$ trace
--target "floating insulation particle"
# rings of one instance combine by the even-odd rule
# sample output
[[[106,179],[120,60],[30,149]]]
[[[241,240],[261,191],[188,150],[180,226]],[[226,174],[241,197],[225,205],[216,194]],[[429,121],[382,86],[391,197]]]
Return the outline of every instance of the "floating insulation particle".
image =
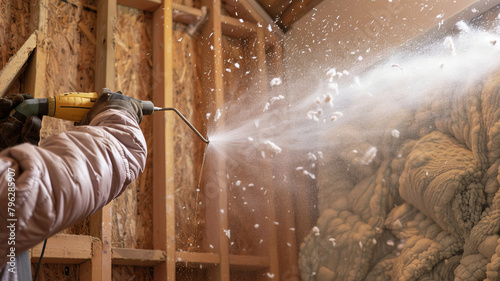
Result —
[[[210,118],[211,114],[212,113],[207,113],[206,116],[207,120]]]
[[[329,238],[329,240],[332,244],[333,247],[337,246],[336,245],[336,239],[334,238]]]
[[[397,129],[393,129],[391,132],[391,134],[394,138],[398,138],[400,137],[400,133]]]
[[[304,170],[303,173],[304,174],[310,177],[312,178],[310,179],[315,179],[315,175],[311,173],[306,170]]]
[[[255,228],[257,229],[261,226],[259,224],[255,224],[254,227]]]
[[[303,168],[304,167],[300,166],[295,169],[298,171],[303,170]]]
[[[466,33],[471,31],[470,27],[462,20],[456,23],[456,27],[461,31]]]
[[[230,230],[229,229],[227,230],[224,229],[224,232],[227,237],[230,238]]]
[[[276,101],[281,100],[285,98],[283,95],[279,95],[274,97],[273,96],[270,100],[271,105],[272,104]]]
[[[272,27],[270,23],[268,26],[268,29],[271,33],[272,31]]]
[[[395,244],[393,240],[387,240],[386,243],[387,245],[392,247],[392,246],[396,245]]]
[[[456,52],[455,47],[453,40],[451,36],[447,36],[444,41],[444,45],[447,46],[450,50],[450,54],[451,52],[452,56],[456,56]]]
[[[214,121],[216,121],[221,117],[221,113],[220,109],[217,109],[216,114],[214,118]]]
[[[320,236],[320,231],[318,227],[316,226],[315,225],[312,229],[313,232],[315,236]]]
[[[270,150],[274,152],[276,154],[278,154],[282,152],[282,149],[274,143],[272,141],[268,140],[267,140],[263,143],[267,146],[268,150]]]
[[[237,69],[241,68],[240,67],[240,64],[236,62],[235,64],[234,64]]]
[[[257,119],[255,119],[254,122],[255,127],[258,128],[259,128],[259,120]]]
[[[360,248],[363,248],[363,244],[362,241],[359,241],[359,244]]]
[[[366,151],[366,152],[360,160],[360,163],[364,165],[367,165],[371,163],[376,156],[378,151],[376,147],[372,146]]]
[[[235,185],[238,186],[242,185],[241,184],[241,180],[237,180],[239,181],[236,181]]]
[[[326,76],[330,78],[333,78],[337,73],[335,68],[333,68],[329,69],[326,73]]]
[[[282,83],[282,82],[281,78],[273,78],[270,82],[270,86],[272,86],[281,85]]]
[[[251,141],[255,140],[251,137],[248,137],[246,138],[250,141]]]
[[[269,278],[273,279],[275,276],[276,275],[268,272],[267,275]]]
[[[314,153],[310,152],[308,154],[308,158],[309,160],[316,161],[317,159],[316,155]]]

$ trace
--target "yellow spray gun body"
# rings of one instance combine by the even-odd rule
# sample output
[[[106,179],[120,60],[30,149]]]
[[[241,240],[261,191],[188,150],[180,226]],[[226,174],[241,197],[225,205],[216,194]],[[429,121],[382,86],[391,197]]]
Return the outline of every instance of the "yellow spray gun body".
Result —
[[[24,101],[11,111],[10,115],[19,121],[24,122],[28,116],[38,116],[40,117],[44,115],[75,122],[80,122],[83,118],[92,108],[98,97],[98,93],[92,92],[88,93],[80,92],[70,92],[46,98],[28,99]],[[143,115],[150,115],[157,111],[171,110],[177,113],[183,120],[205,143],[209,143],[177,109],[173,108],[165,108],[155,107],[151,101],[143,101],[132,98],[131,97],[123,96],[124,99],[133,99],[139,102]]]
[[[50,116],[61,119],[77,122],[81,121],[93,106],[97,98],[97,93],[82,93],[76,92],[74,93],[68,93],[51,97],[48,98],[48,116]]]

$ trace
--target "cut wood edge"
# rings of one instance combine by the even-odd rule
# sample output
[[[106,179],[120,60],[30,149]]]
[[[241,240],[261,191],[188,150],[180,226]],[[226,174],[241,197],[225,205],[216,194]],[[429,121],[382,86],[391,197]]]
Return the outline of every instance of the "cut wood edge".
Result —
[[[27,65],[29,59],[31,55],[35,49],[37,45],[37,33],[35,30],[31,35],[16,53],[16,54],[11,57],[7,63],[0,72],[0,97],[4,96],[7,91],[11,85],[21,74]]]

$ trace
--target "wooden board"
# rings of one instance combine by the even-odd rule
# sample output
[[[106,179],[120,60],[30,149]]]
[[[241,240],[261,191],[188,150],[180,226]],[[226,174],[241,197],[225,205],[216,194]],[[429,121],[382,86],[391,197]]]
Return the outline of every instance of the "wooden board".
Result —
[[[29,58],[33,51],[36,47],[37,41],[37,34],[35,31],[26,41],[22,46],[16,53],[15,55],[10,58],[8,62],[4,67],[0,69],[0,97],[4,96],[8,89],[15,80],[19,77],[21,73],[25,68]]]

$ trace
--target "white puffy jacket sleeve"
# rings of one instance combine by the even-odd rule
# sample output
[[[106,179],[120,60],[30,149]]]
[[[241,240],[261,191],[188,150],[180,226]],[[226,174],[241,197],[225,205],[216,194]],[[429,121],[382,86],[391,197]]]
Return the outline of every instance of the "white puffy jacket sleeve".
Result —
[[[16,253],[20,253],[36,245],[52,235],[78,222],[100,209],[124,191],[127,186],[143,171],[146,161],[147,149],[144,137],[136,121],[126,113],[115,110],[108,110],[97,115],[88,126],[77,127],[73,130],[54,135],[42,141],[38,147],[28,144],[19,145],[0,152],[0,228],[0,269],[6,265],[11,247],[15,247]],[[9,179],[13,177],[16,187],[14,192],[9,192]],[[15,234],[13,238],[8,225],[15,224]],[[15,204],[15,212],[8,208],[9,200]]]

